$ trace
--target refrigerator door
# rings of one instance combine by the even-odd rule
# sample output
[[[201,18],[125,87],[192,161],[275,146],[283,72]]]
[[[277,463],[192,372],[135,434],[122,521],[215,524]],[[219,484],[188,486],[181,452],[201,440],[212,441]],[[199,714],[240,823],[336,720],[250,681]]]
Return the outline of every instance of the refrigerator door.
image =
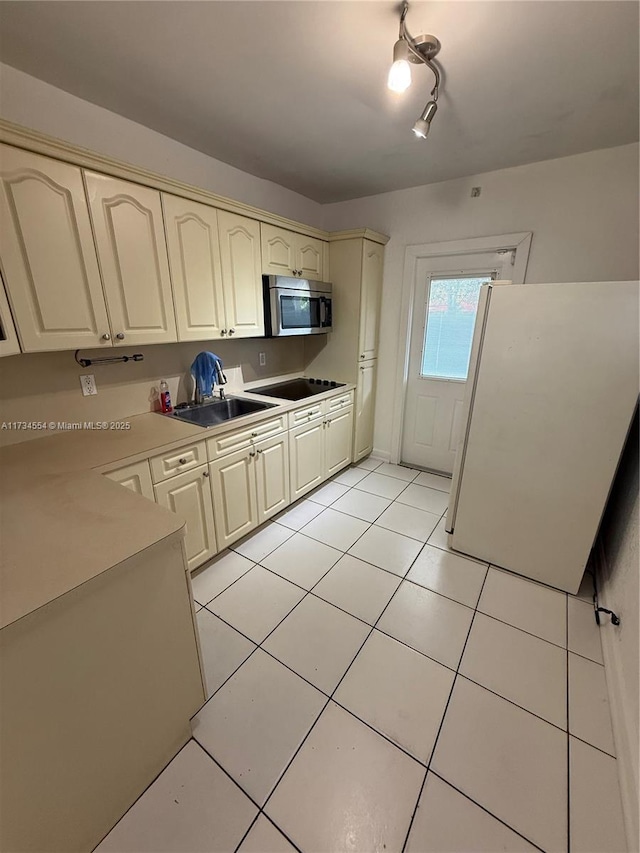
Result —
[[[638,398],[638,321],[639,287],[637,282],[589,282],[487,288],[484,314],[478,312],[466,402],[467,422],[458,456],[446,528],[452,532],[451,545],[453,549],[571,593],[576,593],[595,537]]]

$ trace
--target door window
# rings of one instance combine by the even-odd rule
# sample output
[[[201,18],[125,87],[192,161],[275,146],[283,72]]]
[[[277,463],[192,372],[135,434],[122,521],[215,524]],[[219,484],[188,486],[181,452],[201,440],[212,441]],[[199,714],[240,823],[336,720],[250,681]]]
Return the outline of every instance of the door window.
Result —
[[[467,377],[475,320],[477,312],[480,286],[494,280],[495,272],[484,275],[457,277],[430,277],[426,310],[425,333],[422,353],[421,376],[427,378],[465,381]]]

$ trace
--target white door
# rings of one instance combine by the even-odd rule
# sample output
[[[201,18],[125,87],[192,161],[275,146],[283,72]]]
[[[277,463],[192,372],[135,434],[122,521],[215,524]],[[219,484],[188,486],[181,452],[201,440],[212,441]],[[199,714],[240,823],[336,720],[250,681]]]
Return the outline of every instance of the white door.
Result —
[[[292,232],[261,222],[260,227],[261,237],[262,269],[265,274],[269,274],[291,276],[296,268],[296,248],[295,241],[296,235]]]
[[[152,189],[97,173],[85,172],[85,181],[112,330],[114,334],[114,345],[149,344],[177,341],[177,336],[160,197],[160,193]]]
[[[225,322],[217,213],[215,208],[163,193],[162,200],[169,261],[172,280],[179,341],[211,340],[220,338]]]
[[[480,285],[500,277],[507,278],[510,268],[511,252],[503,257],[493,252],[422,259],[417,263],[413,306],[408,373],[405,395],[401,462],[451,475],[462,426],[463,402]]]
[[[301,278],[323,281],[323,265],[324,245],[321,240],[301,235],[296,235],[296,268],[299,272]]]
[[[327,416],[325,432],[325,454],[326,476],[331,476],[349,464],[352,459],[353,433],[353,406]]]
[[[219,549],[223,549],[254,529],[258,525],[254,458],[257,452],[251,447],[230,454],[210,463],[211,484]]]
[[[255,461],[258,516],[258,524],[262,523],[288,506],[290,489],[289,476],[289,440],[288,431],[272,438],[259,442],[255,445],[256,453]]]
[[[157,503],[174,512],[186,521],[185,546],[188,566],[191,571],[214,555],[217,552],[211,493],[209,482],[209,472],[205,465],[171,478],[162,483],[155,485]]]

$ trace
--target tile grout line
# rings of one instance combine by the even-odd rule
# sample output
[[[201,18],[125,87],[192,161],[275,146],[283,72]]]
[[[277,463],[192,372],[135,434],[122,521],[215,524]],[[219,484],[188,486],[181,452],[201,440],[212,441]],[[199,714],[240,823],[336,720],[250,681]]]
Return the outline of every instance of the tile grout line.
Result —
[[[473,614],[461,653],[459,658],[458,663],[441,720],[435,737],[424,778],[418,794],[413,812],[411,817],[402,848],[402,853],[405,853],[421,798],[425,787],[432,761],[436,751],[438,742],[446,717],[453,694],[459,671],[460,666],[467,646],[477,611],[477,606]],[[479,602],[490,570],[488,568],[480,591]]]

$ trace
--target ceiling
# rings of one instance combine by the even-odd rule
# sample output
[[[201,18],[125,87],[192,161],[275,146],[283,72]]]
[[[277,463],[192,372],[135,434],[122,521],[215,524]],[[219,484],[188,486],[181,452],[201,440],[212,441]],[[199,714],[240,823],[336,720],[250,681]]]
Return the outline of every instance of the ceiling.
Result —
[[[0,4],[0,57],[5,63],[259,177],[266,178],[323,204],[631,142],[638,139],[638,3],[613,0],[527,0],[412,2],[406,23],[411,33],[432,32],[443,42],[439,58],[444,74],[438,112],[427,140],[416,140],[410,129],[428,99],[433,79],[427,68],[414,66],[412,87],[401,96],[388,91],[385,80],[398,27],[397,3],[360,0],[169,1],[89,2],[3,0]]]

